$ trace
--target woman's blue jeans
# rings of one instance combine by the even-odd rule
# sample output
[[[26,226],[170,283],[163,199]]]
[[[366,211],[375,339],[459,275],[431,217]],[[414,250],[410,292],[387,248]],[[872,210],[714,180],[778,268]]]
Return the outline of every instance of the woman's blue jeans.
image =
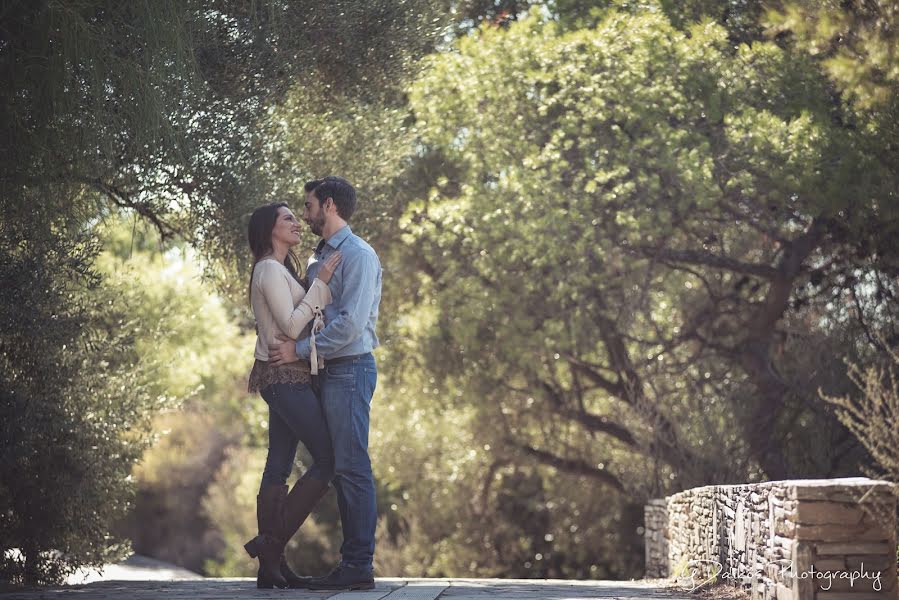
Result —
[[[285,485],[294,465],[298,443],[302,442],[312,456],[313,464],[303,476],[330,482],[334,476],[334,454],[329,432],[320,401],[309,384],[293,383],[287,384],[281,383],[267,386],[261,390],[261,395],[269,407],[269,448],[260,489],[269,485]]]

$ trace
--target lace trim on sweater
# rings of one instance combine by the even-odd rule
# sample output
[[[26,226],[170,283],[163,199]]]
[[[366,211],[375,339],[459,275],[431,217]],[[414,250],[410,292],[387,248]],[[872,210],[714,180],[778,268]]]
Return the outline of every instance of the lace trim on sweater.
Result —
[[[249,375],[248,392],[253,393],[258,393],[266,386],[277,383],[311,383],[311,375],[316,374],[323,368],[324,362],[317,352],[315,333],[321,331],[324,326],[323,312],[317,307],[313,311],[314,319],[304,327],[300,334],[299,339],[309,336],[311,344],[311,353],[310,362],[298,361],[277,366],[272,366],[266,361],[256,359]]]
[[[304,361],[299,361],[277,366],[272,366],[266,361],[256,359],[249,376],[248,387],[248,393],[258,393],[264,388],[272,384],[295,383],[311,383],[311,372],[310,365]]]

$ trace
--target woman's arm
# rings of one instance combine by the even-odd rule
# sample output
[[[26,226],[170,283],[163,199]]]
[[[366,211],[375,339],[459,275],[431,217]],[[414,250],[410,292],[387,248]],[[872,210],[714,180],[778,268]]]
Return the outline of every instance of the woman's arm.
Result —
[[[313,320],[315,307],[323,308],[333,300],[326,281],[321,278],[314,279],[309,289],[298,305],[294,308],[289,283],[283,270],[269,261],[265,263],[264,271],[260,275],[259,281],[260,289],[273,316],[275,322],[280,331],[290,337],[296,339],[305,326]],[[329,280],[334,267],[325,274]]]

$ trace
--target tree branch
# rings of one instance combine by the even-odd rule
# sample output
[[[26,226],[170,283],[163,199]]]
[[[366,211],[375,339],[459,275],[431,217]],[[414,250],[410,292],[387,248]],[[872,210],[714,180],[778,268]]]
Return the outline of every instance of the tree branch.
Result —
[[[581,459],[572,459],[560,457],[547,451],[538,449],[526,444],[519,444],[517,447],[539,462],[565,472],[589,477],[606,484],[618,491],[625,492],[624,485],[617,477],[588,463]]]
[[[126,193],[121,191],[113,186],[104,183],[98,178],[84,181],[84,182],[105,195],[118,206],[134,210],[141,216],[147,219],[152,223],[159,233],[161,240],[165,241],[171,238],[177,232],[176,228],[164,222],[148,203],[135,201]]]
[[[732,258],[693,250],[679,250],[643,245],[639,245],[624,249],[633,254],[639,253],[647,257],[660,258],[664,260],[699,265],[703,265],[759,277],[766,279],[772,279],[778,274],[778,270],[768,265],[742,262]]]

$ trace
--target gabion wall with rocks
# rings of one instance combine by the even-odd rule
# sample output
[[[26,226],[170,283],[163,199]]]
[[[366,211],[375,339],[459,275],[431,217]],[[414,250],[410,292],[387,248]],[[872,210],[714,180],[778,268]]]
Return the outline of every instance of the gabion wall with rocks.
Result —
[[[891,483],[861,477],[823,480],[788,480],[754,484],[709,486],[690,489],[662,499],[650,500],[645,509],[646,578],[675,577],[696,588],[711,582],[726,582],[744,589],[755,600],[897,600],[896,490]]]

